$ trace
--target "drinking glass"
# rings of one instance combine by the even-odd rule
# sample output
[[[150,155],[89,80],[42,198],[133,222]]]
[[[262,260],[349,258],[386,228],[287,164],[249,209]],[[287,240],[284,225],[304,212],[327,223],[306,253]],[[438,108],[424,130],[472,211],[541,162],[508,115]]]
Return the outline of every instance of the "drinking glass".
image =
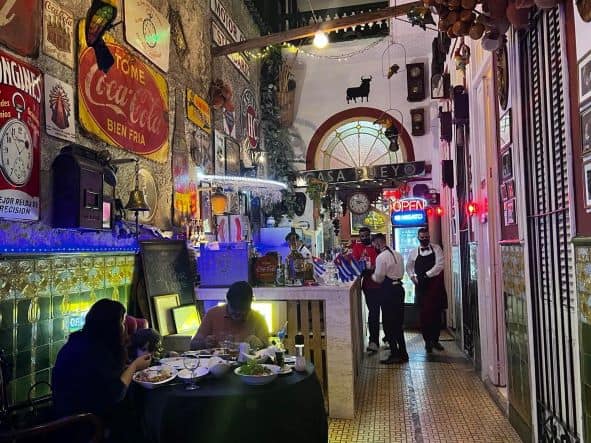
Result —
[[[189,370],[191,374],[190,381],[187,385],[185,389],[188,390],[194,390],[200,388],[195,382],[195,370],[199,367],[200,363],[200,358],[195,358],[191,356],[185,356],[183,359],[183,364],[185,369]]]

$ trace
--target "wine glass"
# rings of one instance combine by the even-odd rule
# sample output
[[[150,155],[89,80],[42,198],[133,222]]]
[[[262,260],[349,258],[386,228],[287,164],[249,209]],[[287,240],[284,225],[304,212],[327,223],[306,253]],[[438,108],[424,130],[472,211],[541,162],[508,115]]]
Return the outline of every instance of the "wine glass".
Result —
[[[195,370],[199,367],[200,363],[200,359],[190,356],[183,356],[183,364],[185,368],[190,371],[191,375],[190,379],[190,383],[186,386],[185,390],[195,390],[200,387],[195,383]]]

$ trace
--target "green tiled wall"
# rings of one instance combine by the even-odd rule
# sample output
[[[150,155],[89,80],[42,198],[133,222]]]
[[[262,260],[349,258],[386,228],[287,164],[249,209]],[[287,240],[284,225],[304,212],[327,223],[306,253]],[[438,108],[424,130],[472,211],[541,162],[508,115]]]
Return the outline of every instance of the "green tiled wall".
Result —
[[[575,251],[576,263],[576,272],[577,290],[579,309],[579,320],[581,375],[581,385],[583,413],[583,431],[584,441],[590,441],[591,437],[591,246],[583,244],[576,247]]]
[[[95,301],[101,298],[117,299],[126,306],[130,291],[135,255],[114,255],[96,254],[92,255],[4,258],[0,259],[0,348],[4,349],[10,362],[12,377],[9,386],[9,400],[12,405],[27,400],[29,389],[35,383],[42,381],[49,382],[52,367],[58,352],[70,333],[82,326],[85,313]],[[49,386],[41,385],[32,393],[33,397],[49,393]]]
[[[503,274],[503,285],[505,305],[507,356],[508,390],[510,407],[509,414],[509,419],[525,442],[530,439],[532,426],[530,380],[529,375],[528,328],[525,286],[524,252],[522,245],[503,245],[501,249]]]

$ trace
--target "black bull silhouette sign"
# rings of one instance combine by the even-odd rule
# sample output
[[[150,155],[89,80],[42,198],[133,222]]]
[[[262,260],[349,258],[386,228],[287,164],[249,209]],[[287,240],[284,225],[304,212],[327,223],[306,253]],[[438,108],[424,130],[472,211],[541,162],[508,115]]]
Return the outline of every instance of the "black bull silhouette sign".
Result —
[[[356,103],[356,98],[361,98],[362,103],[364,97],[368,102],[368,97],[370,90],[370,83],[373,77],[365,78],[362,75],[361,80],[361,85],[357,87],[353,87],[347,88],[346,93],[347,104],[352,100]]]

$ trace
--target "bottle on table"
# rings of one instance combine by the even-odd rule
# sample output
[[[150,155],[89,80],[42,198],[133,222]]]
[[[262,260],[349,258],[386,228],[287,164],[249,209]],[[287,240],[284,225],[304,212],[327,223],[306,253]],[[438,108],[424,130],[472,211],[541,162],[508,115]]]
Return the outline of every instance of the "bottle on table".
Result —
[[[306,360],[304,354],[304,337],[300,332],[294,337],[296,350],[295,371],[306,371]]]

